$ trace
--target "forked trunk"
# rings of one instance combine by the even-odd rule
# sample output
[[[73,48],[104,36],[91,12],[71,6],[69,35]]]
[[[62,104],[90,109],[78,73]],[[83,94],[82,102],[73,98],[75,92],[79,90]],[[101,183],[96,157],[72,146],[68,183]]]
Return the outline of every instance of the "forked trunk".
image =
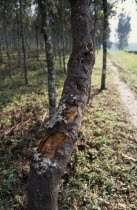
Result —
[[[58,210],[58,185],[64,172],[66,166],[71,155],[74,145],[77,139],[80,128],[81,122],[85,108],[88,102],[90,92],[91,80],[91,74],[94,63],[94,56],[91,37],[90,30],[91,30],[90,21],[90,13],[89,0],[70,0],[71,6],[71,22],[72,26],[73,46],[72,53],[68,65],[68,74],[65,82],[63,91],[60,103],[56,114],[53,118],[48,127],[46,133],[32,159],[30,170],[28,189],[28,210]]]

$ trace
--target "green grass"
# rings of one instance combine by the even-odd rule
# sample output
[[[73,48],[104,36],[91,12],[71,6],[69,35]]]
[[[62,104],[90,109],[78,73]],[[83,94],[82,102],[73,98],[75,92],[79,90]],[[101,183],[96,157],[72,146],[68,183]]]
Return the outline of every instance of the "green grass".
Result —
[[[60,185],[59,202],[59,209],[62,210],[125,210],[137,210],[137,177],[136,154],[137,145],[135,139],[137,134],[137,130],[130,124],[125,110],[120,100],[112,78],[112,71],[108,68],[107,79],[107,90],[100,92],[101,71],[102,63],[102,54],[98,53],[96,60],[96,64],[93,72],[91,100],[85,112],[79,139],[74,149],[72,156]],[[33,151],[37,146],[44,132],[41,132],[38,136],[38,129],[44,113],[47,113],[48,119],[48,102],[46,86],[44,86],[46,71],[39,68],[37,63],[35,70],[31,70],[29,74],[32,76],[31,85],[26,91],[22,90],[24,87],[20,85],[11,90],[6,86],[2,87],[5,94],[12,95],[10,91],[13,91],[12,101],[2,104],[2,109],[0,115],[1,120],[0,144],[1,164],[0,173],[0,196],[1,194],[0,207],[1,210],[17,210],[26,208],[26,194],[27,180],[29,169],[29,164]],[[57,62],[56,64],[58,83],[62,85],[65,77],[65,75],[59,72],[62,70]],[[57,86],[58,101],[61,94],[62,86]],[[2,82],[9,79],[5,74],[5,78]],[[29,67],[33,69],[33,65]]]
[[[46,64],[44,60],[45,60],[44,56],[42,53],[42,58],[40,58],[41,62],[37,62],[34,58],[32,63],[32,58],[28,58],[28,76],[29,84],[26,88],[25,85],[24,76],[23,65],[19,68],[17,63],[12,60],[13,64],[12,67],[12,71],[13,75],[11,80],[9,77],[8,66],[4,63],[1,68],[0,81],[0,110],[4,107],[9,103],[15,100],[14,96],[19,95],[30,94],[30,96],[32,92],[36,92],[42,90],[44,90],[45,94],[48,94],[47,89],[48,77]],[[66,76],[63,72],[63,68],[59,65],[58,61],[55,61],[56,77],[56,85],[63,85],[63,82]],[[67,61],[69,57],[67,55],[66,60]]]
[[[137,79],[137,55],[135,54],[122,51],[110,51],[109,53],[112,60],[120,67],[122,68],[119,68],[121,79],[128,84],[128,86],[132,89],[136,96],[137,96],[137,81],[136,83]]]

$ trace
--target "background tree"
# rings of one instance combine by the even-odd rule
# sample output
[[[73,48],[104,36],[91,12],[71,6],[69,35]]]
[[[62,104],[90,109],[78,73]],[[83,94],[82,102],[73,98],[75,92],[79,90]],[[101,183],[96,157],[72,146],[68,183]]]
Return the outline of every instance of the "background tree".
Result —
[[[4,33],[4,37],[3,42],[5,39],[5,44],[6,52],[8,60],[9,75],[11,79],[12,75],[12,71],[11,56],[10,38],[10,31],[9,29],[11,28],[11,24],[13,17],[14,11],[13,13],[14,6],[14,2],[13,0],[9,2],[10,1],[5,0],[1,0],[0,3],[0,17],[2,25],[2,29]],[[2,55],[2,52],[1,53]]]
[[[40,11],[42,23],[42,31],[44,36],[45,44],[46,56],[47,60],[48,74],[48,87],[49,105],[49,115],[50,117],[55,114],[56,110],[56,99],[55,82],[55,74],[54,63],[53,58],[54,60],[54,54],[52,41],[51,32],[52,14],[54,6],[54,2],[53,2],[49,0],[45,2],[42,0],[38,0],[39,11]]]
[[[23,8],[23,4],[25,6],[26,5],[22,3],[25,3],[21,0],[19,0],[20,17],[20,27],[21,33],[22,43],[22,47],[24,59],[24,71],[25,85],[28,85],[28,67],[27,60],[26,45],[25,39],[24,24],[24,19],[23,14],[25,13],[25,9],[23,10],[24,7]]]
[[[102,0],[103,6],[103,12],[104,16],[103,21],[104,19],[103,24],[103,62],[102,71],[101,86],[101,90],[104,90],[106,87],[106,72],[107,56],[107,35],[108,19],[108,9],[107,0]]]
[[[131,17],[124,15],[126,14],[121,13],[119,16],[118,28],[117,29],[118,42],[118,46],[119,50],[121,50],[125,49],[128,45],[128,40],[129,32],[131,31],[130,18]]]

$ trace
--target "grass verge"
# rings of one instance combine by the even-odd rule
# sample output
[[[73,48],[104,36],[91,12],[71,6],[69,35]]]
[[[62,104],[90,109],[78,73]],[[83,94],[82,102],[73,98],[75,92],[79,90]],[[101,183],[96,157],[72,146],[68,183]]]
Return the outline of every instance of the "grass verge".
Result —
[[[136,84],[137,78],[137,55],[135,54],[122,51],[110,51],[109,54],[111,59],[119,68],[120,76],[123,81],[127,83],[128,87],[129,86],[136,96],[137,96],[137,82]]]

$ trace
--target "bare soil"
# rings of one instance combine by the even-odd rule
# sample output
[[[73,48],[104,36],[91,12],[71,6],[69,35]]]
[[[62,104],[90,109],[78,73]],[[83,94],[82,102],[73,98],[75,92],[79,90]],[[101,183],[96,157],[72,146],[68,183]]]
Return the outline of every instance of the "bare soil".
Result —
[[[109,67],[113,70],[114,74],[113,72],[114,83],[115,83],[120,95],[121,99],[125,106],[129,115],[129,119],[136,128],[137,126],[137,100],[134,95],[132,91],[130,89],[124,82],[120,80],[119,74],[118,67],[115,66],[112,62],[113,61],[109,61],[108,63]]]

